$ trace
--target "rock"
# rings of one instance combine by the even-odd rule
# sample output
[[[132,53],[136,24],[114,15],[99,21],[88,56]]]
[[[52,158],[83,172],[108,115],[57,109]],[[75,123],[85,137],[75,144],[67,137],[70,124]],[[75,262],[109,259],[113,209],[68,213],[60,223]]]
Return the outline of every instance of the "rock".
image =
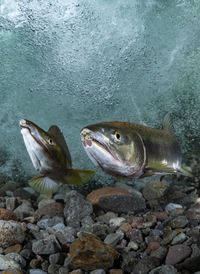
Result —
[[[174,230],[170,230],[167,234],[163,239],[162,243],[165,245],[169,244],[175,237],[178,233],[178,231]]]
[[[7,258],[9,258],[17,262],[18,264],[19,262],[19,264],[23,269],[26,265],[26,261],[20,254],[14,253],[10,253],[4,256]]]
[[[6,198],[6,209],[12,211],[18,206],[17,198],[15,197],[9,197],[11,198]]]
[[[68,274],[69,272],[68,268],[66,267],[62,267],[58,269],[60,270],[59,271],[58,274]]]
[[[97,269],[92,271],[88,274],[106,274],[105,270],[103,269]]]
[[[115,195],[105,196],[100,198],[98,203],[101,208],[106,211],[111,211],[119,213],[138,212],[139,212],[143,211],[146,207],[145,201],[142,197],[134,196],[133,194],[131,195]]]
[[[175,245],[170,247],[167,254],[166,258],[165,263],[166,264],[174,265],[180,262],[184,259],[188,257],[191,253],[191,251],[192,251],[190,247],[183,244],[179,244],[181,245]]]
[[[68,273],[71,274],[82,274],[83,273],[81,269],[78,269],[74,270]]]
[[[117,227],[121,226],[124,221],[125,223],[125,218],[121,217],[117,217],[115,218],[111,218],[109,222],[109,225],[112,226]]]
[[[121,182],[116,182],[115,185],[115,187],[119,189],[123,189],[127,191],[135,196],[138,196],[139,198],[142,197],[142,193],[134,188],[134,187],[131,186],[126,184],[127,183]]]
[[[0,273],[3,274],[22,274],[25,272],[20,271],[22,270],[16,269],[7,269],[9,270],[5,270]]]
[[[133,217],[130,221],[131,226],[134,228],[138,226],[139,224],[143,223],[144,220],[143,217]]]
[[[127,253],[123,253],[122,256],[122,260],[121,267],[123,271],[124,272],[131,273],[133,270],[138,261],[136,258],[136,253],[133,251],[131,251]]]
[[[0,270],[6,270],[10,268],[11,269],[18,269],[20,270],[21,268],[19,264],[15,261],[12,259],[8,258],[4,255],[0,255]]]
[[[22,204],[17,207],[14,211],[15,214],[17,215],[18,219],[22,220],[27,217],[32,216],[33,216],[34,212],[34,210],[29,203],[25,202],[22,203]]]
[[[169,220],[169,224],[167,224],[173,228],[183,228],[188,224],[188,220],[187,220],[186,216],[178,216],[174,218],[170,221]]]
[[[175,268],[171,265],[162,265],[164,266],[160,266],[150,271],[149,274],[159,274],[157,273],[162,274],[176,274],[177,272],[176,268]]]
[[[179,204],[171,203],[170,203],[166,205],[165,210],[170,213],[171,212],[175,210],[178,210],[183,209],[183,206]]]
[[[131,241],[129,242],[127,248],[128,246],[127,251],[132,250],[136,250],[134,251],[138,250],[139,247],[137,243],[133,241]]]
[[[158,249],[151,251],[150,255],[152,256],[150,257],[154,257],[160,259],[161,262],[166,256],[168,249],[166,247],[162,246],[161,245]]]
[[[90,270],[94,270],[100,268],[105,269],[105,270],[113,266],[114,260],[118,257],[118,253],[111,247],[102,242],[99,238],[94,235],[82,232],[78,235],[79,238],[74,241],[70,248],[70,253],[68,259],[68,261],[70,265],[73,269],[76,268],[80,268],[87,271]]]
[[[131,195],[131,193],[126,190],[120,188],[112,187],[105,187],[93,191],[87,196],[87,200],[89,200],[93,206],[98,207],[99,207],[99,199],[103,197],[115,195]]]
[[[55,235],[58,240],[59,240],[60,244],[65,245],[65,244],[73,242],[75,239],[76,232],[75,229],[69,226],[66,227],[64,224],[60,223],[50,228],[48,228],[47,231],[52,234]]]
[[[3,208],[0,208],[0,220],[4,220],[7,221],[12,220],[16,221],[17,220],[17,216],[11,211]]]
[[[61,223],[63,224],[64,222],[64,218],[62,217],[54,216],[53,218],[49,218],[43,219],[37,222],[37,226],[42,229],[47,229],[49,227],[55,226],[57,224]]]
[[[134,274],[145,274],[149,273],[149,271],[158,266],[159,266],[160,262],[160,260],[156,258],[152,257],[146,257],[140,260],[139,261],[134,268],[133,271]]]
[[[52,266],[53,265],[57,264],[60,258],[60,253],[55,253],[57,254],[53,254],[49,256],[49,262]]]
[[[111,233],[113,234],[108,234],[105,239],[104,242],[106,244],[112,247],[115,247],[119,241],[124,237],[122,236],[118,233]]]
[[[132,230],[132,228],[130,224],[128,223],[124,223],[120,226],[120,230],[124,232],[125,233],[126,233]]]
[[[109,272],[109,274],[123,274],[122,270],[120,269],[111,269]]]
[[[42,216],[51,217],[57,216],[58,217],[64,217],[64,213],[63,212],[64,208],[62,204],[57,202],[53,202],[55,203],[51,203],[44,206],[38,209],[35,214],[36,218],[40,219]]]
[[[53,254],[59,251],[60,249],[60,247],[58,243],[54,237],[52,237],[54,235],[51,235],[51,238],[49,235],[49,238],[44,239],[33,242],[32,246],[32,250],[35,254],[46,255]]]
[[[30,269],[29,272],[29,274],[48,274],[48,273],[39,269]]]
[[[0,192],[0,197],[2,197],[6,196],[6,191],[13,191],[18,187],[20,186],[20,183],[17,183],[13,181],[8,181],[10,182],[6,182],[6,185],[5,183],[2,187],[1,185]]]
[[[38,208],[40,208],[49,204],[54,203],[55,203],[55,200],[53,199],[47,198],[49,199],[42,199],[38,204]]]
[[[25,200],[27,200],[31,199],[31,194],[22,188],[20,187],[21,188],[16,188],[13,192],[13,196],[15,197],[19,197]]]
[[[154,212],[154,214],[156,217],[158,221],[162,221],[168,218],[168,212],[166,211],[162,212]]]
[[[54,265],[49,265],[48,270],[48,274],[53,274],[58,273],[58,271],[60,267],[61,266],[56,264]]]
[[[80,223],[85,216],[89,216],[93,213],[93,209],[92,205],[89,201],[85,200],[83,196],[77,192],[76,191],[72,191],[66,194],[66,202],[64,210],[64,214],[66,221],[67,225],[75,228],[79,228],[80,227]]]
[[[85,226],[80,229],[80,231],[91,233],[99,237],[104,239],[108,233],[109,229],[109,227],[107,225],[98,223],[94,223],[93,225],[85,227]]]
[[[200,256],[195,257],[191,258],[190,258],[186,260],[182,263],[181,262],[178,266],[177,264],[178,269],[186,269],[192,273],[196,271],[199,271],[200,269]]]
[[[186,234],[182,232],[180,233],[172,240],[171,244],[174,245],[180,244],[184,242],[187,238]]]
[[[118,214],[113,212],[108,212],[98,217],[98,221],[101,222],[108,224],[109,224],[110,219],[118,217]]]
[[[20,253],[20,252],[22,248],[23,247],[19,244],[17,244],[12,246],[11,246],[7,248],[4,250],[4,254],[13,253]]]
[[[20,253],[21,256],[28,260],[29,260],[31,256],[32,250],[30,249],[24,248],[26,249],[23,249]]]
[[[146,248],[146,253],[149,254],[153,251],[154,251],[160,247],[160,246],[159,242],[150,242],[148,245],[147,250]]]
[[[143,195],[145,199],[149,201],[150,205],[153,206],[158,204],[158,200],[162,197],[164,196],[166,189],[170,186],[166,183],[161,181],[152,181],[148,183],[147,183],[143,189]]]
[[[25,224],[23,224],[13,221],[6,221],[0,220],[0,247],[6,248],[17,243],[21,243],[24,241],[25,235],[25,231],[26,229]]]
[[[141,244],[143,241],[143,236],[140,230],[136,229],[132,229],[130,232],[126,233],[126,237],[132,241],[137,242],[135,243]]]

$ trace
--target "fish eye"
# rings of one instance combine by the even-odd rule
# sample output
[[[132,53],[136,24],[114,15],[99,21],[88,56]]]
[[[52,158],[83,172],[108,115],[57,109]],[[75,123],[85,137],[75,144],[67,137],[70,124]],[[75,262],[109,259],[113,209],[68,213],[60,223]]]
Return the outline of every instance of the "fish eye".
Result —
[[[51,146],[53,144],[53,140],[50,138],[49,137],[48,142]]]
[[[119,132],[117,130],[116,132],[115,130],[114,135],[117,141],[120,141],[121,140],[121,136]]]

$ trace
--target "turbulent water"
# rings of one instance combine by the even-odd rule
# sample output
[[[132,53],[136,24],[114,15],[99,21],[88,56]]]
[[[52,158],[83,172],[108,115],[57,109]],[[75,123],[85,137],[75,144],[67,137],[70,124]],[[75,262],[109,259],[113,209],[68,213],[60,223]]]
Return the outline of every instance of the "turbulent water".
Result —
[[[200,92],[200,34],[199,30],[200,14],[200,2],[196,0],[177,0],[173,1],[151,0],[144,1],[138,0],[111,0],[107,1],[77,0],[64,1],[60,0],[1,0],[0,21],[0,151],[0,172],[4,175],[21,178],[35,173],[24,145],[18,124],[19,120],[23,118],[33,121],[46,130],[52,124],[57,124],[63,131],[70,149],[75,168],[94,168],[82,148],[79,134],[81,127],[95,122],[117,120],[132,121],[155,127],[160,127],[162,118],[166,112],[172,113],[177,135],[181,143],[184,153],[200,153],[199,137],[200,119],[199,120]]]

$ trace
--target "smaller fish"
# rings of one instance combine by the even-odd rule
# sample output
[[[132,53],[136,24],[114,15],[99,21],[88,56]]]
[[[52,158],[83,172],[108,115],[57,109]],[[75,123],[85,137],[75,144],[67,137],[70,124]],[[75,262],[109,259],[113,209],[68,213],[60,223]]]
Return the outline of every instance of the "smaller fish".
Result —
[[[181,166],[182,155],[180,147],[174,135],[174,129],[170,119],[170,118],[168,113],[163,120],[163,129],[156,129],[133,123],[123,122],[106,122],[90,125],[82,129],[81,134],[81,138],[84,149],[93,163],[104,171],[118,177],[137,178],[141,178],[156,175],[163,176],[167,174],[181,174],[187,176],[192,176],[189,170]]]
[[[41,194],[46,194],[51,195],[57,191],[60,183],[64,184],[68,184],[81,185],[86,183],[94,176],[94,172],[90,170],[84,170],[72,169],[72,163],[71,156],[63,135],[60,129],[55,125],[51,126],[47,132],[32,122],[27,120],[22,119],[19,123],[26,148],[30,157],[34,167],[40,174],[39,176],[32,178],[29,182],[29,184],[33,189]]]

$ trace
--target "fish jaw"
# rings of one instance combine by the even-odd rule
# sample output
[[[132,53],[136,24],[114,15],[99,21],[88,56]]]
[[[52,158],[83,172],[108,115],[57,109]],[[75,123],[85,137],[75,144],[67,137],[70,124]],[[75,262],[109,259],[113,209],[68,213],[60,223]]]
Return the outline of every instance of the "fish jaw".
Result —
[[[132,174],[134,173],[134,169],[131,166],[127,165],[125,161],[121,161],[118,157],[119,156],[115,155],[111,149],[108,144],[109,140],[107,139],[99,133],[97,132],[93,132],[87,128],[83,128],[81,132],[81,138],[82,144],[87,154],[90,159],[96,166],[101,168],[104,171],[113,175],[120,176],[129,177],[131,173]]]
[[[47,153],[37,141],[33,136],[29,127],[26,127],[26,124],[24,124],[26,120],[20,120],[21,132],[21,133],[23,137],[24,143],[33,165],[36,170],[43,174],[48,173],[51,171],[52,162],[50,158],[48,157]]]

